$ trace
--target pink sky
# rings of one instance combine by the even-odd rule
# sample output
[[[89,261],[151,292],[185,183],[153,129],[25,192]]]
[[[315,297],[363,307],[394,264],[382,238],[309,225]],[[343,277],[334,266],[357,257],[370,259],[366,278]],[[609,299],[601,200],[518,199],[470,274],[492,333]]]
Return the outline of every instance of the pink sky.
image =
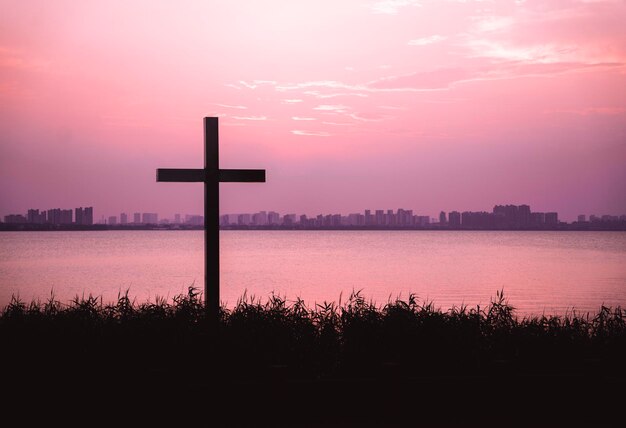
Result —
[[[122,212],[158,212],[163,216],[202,213],[201,184],[155,183],[156,167],[202,167],[202,117],[220,116],[220,164],[226,168],[267,168],[266,184],[222,184],[222,214],[269,210],[310,215],[380,209],[413,209],[416,214],[436,216],[440,210],[490,210],[494,204],[529,203],[534,211],[557,211],[568,222],[578,214],[626,214],[626,3],[622,1],[410,1],[203,1],[169,2],[147,1],[0,1],[0,214],[23,213],[28,209],[94,205],[96,219]]]

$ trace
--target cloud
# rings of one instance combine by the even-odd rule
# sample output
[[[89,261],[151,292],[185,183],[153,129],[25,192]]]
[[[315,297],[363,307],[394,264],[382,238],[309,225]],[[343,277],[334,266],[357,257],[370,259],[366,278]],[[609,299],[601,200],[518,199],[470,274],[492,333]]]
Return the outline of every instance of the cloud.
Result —
[[[320,87],[336,89],[344,89],[353,90],[364,87],[351,85],[342,82],[329,80],[322,80],[320,81],[311,81],[296,83],[291,83],[279,85],[276,85],[275,89],[282,92],[286,91],[309,88],[312,87]]]
[[[475,22],[472,29],[474,32],[483,33],[496,32],[505,30],[512,26],[514,22],[513,18],[509,16],[495,16],[481,16],[472,18]]]
[[[293,115],[292,120],[299,121],[312,121],[317,120],[316,118],[308,117],[302,117],[294,116]]]
[[[244,116],[246,117],[238,116],[231,116],[231,118],[239,120],[261,121],[263,121],[269,119],[265,116]]]
[[[393,15],[397,14],[399,9],[403,7],[410,6],[414,6],[421,7],[421,1],[415,0],[383,0],[372,3],[368,5],[369,9],[374,13],[381,14],[388,14]]]
[[[321,131],[313,131],[295,130],[291,130],[291,131],[294,135],[307,136],[316,136],[327,137],[333,135],[329,133]]]
[[[370,88],[381,90],[403,89],[408,90],[437,90],[449,88],[453,82],[467,79],[472,77],[476,74],[469,70],[458,68],[449,68],[445,69],[439,69],[431,71],[414,73],[397,76],[390,76],[373,81],[368,84]]]
[[[304,94],[307,95],[313,96],[319,99],[325,99],[346,96],[354,96],[364,98],[368,97],[369,95],[361,93],[356,92],[354,93],[345,92],[339,93],[329,93],[325,94],[320,92],[321,91],[305,91]]]
[[[344,113],[349,109],[347,106],[341,105],[319,105],[319,106],[312,108],[315,110],[327,112],[331,112]]]
[[[240,81],[238,83],[243,86],[250,89],[255,89],[260,86],[265,85],[274,85],[278,82],[270,80],[269,80],[253,80],[252,82]]]
[[[355,120],[357,120],[363,122],[377,122],[390,118],[390,116],[383,115],[370,113],[349,113],[348,116]]]
[[[223,104],[217,103],[215,103],[213,104],[222,107],[236,109],[247,109],[247,107],[246,106],[232,105]]]
[[[282,103],[289,104],[300,103],[304,101],[301,99],[286,99],[282,101],[284,102]]]
[[[412,46],[423,46],[435,43],[442,41],[446,39],[446,37],[439,35],[434,35],[417,39],[415,39],[411,40],[407,43]]]

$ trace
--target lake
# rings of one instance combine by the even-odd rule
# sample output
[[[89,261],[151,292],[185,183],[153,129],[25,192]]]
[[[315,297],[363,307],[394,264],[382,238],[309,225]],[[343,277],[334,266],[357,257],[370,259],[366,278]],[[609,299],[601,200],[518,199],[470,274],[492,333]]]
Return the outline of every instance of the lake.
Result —
[[[412,292],[422,301],[432,301],[444,310],[456,305],[486,305],[501,288],[519,315],[550,313],[562,314],[573,308],[578,312],[595,312],[602,304],[626,307],[626,232],[463,231],[221,231],[222,301],[231,308],[243,294],[265,299],[274,292],[291,300],[299,296],[310,305],[327,301],[345,301],[352,291],[360,290],[363,296],[381,304],[397,297],[405,298]],[[65,303],[75,296],[98,295],[106,302],[115,300],[119,292],[127,290],[140,303],[160,297],[170,300],[175,295],[186,291],[189,285],[203,286],[203,231],[70,231],[66,232],[0,232],[0,306],[4,307],[14,294],[28,302],[34,299],[46,300],[52,291],[56,298]]]

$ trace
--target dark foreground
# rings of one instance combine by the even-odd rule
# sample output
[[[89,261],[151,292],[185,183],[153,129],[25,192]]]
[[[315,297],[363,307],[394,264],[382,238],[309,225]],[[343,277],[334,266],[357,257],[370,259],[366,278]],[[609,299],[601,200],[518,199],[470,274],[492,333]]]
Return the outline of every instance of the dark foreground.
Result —
[[[340,307],[332,304],[309,308],[302,301],[288,304],[276,296],[264,303],[243,299],[234,310],[224,311],[217,331],[207,324],[198,294],[191,288],[188,295],[175,297],[174,302],[135,305],[124,295],[112,306],[91,298],[79,299],[67,306],[54,301],[28,305],[14,300],[0,316],[0,336],[5,410],[29,421],[79,423],[84,426],[105,423],[144,426],[171,421],[173,425],[246,426],[622,426],[625,416],[626,317],[620,309],[602,308],[597,314],[518,319],[501,294],[486,308],[457,308],[444,312],[410,298],[379,307],[364,301],[357,293]]]

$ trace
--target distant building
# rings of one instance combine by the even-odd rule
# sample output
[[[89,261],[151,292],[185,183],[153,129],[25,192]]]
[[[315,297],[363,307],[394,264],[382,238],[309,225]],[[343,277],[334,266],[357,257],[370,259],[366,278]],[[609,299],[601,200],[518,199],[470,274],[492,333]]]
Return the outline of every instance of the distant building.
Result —
[[[133,223],[138,224],[142,223],[141,222],[141,214],[139,213],[134,213],[133,216]]]
[[[531,218],[530,225],[536,227],[545,225],[545,213],[539,212],[534,212],[532,213],[531,214]]]
[[[286,214],[283,218],[283,224],[286,225],[290,226],[295,224],[296,222],[296,214]]]
[[[579,222],[586,222],[586,215],[582,214],[580,215],[578,215],[577,220]]]
[[[51,209],[47,210],[47,222],[51,224],[55,224],[56,225],[61,224],[61,209],[56,208],[58,209]]]
[[[377,226],[383,226],[385,223],[384,210],[376,210],[375,213],[375,219],[374,219],[376,227]]]
[[[120,224],[125,225],[128,223],[128,217],[126,213],[121,213],[120,216]]]
[[[181,220],[181,215],[179,214],[175,214],[174,219],[174,223],[176,224],[180,224]]]
[[[20,224],[27,223],[27,219],[24,215],[18,214],[9,214],[11,215],[6,215],[4,218],[4,222],[8,224]]]
[[[185,218],[185,223],[194,226],[203,226],[204,224],[204,217],[200,215],[186,215]]]
[[[549,213],[545,213],[545,224],[553,226],[558,224],[558,213],[554,212],[547,212]]]
[[[109,216],[108,219],[108,224],[111,225],[116,225],[117,223],[117,217],[115,216]]]
[[[142,223],[147,224],[158,224],[158,214],[156,213],[142,213]]]
[[[44,211],[40,213],[38,209],[29,209],[27,215],[27,221],[28,223],[37,224],[41,224],[46,223],[46,212]]]
[[[280,224],[280,217],[279,213],[271,211],[268,214],[268,223],[271,225],[276,225]]]
[[[529,205],[520,205],[518,208],[518,212],[517,225],[522,228],[530,226],[530,222],[531,210]]]
[[[83,225],[84,223],[84,211],[82,207],[77,207],[79,208],[75,208],[75,224],[79,225]]]
[[[62,210],[61,209],[60,220],[60,224],[65,224],[63,225],[72,224],[73,222],[73,210],[69,209],[65,210],[66,209]]]
[[[364,218],[365,224],[366,226],[370,226],[374,224],[374,219],[371,213],[371,210],[365,210]]]
[[[266,211],[262,211],[257,213],[253,214],[252,219],[252,224],[259,226],[263,226],[268,224],[268,216]]]
[[[352,226],[364,226],[365,224],[365,217],[363,214],[359,213],[352,213],[347,216],[347,225]]]
[[[445,225],[447,224],[446,213],[443,211],[441,211],[439,215],[439,222],[441,225]]]
[[[242,226],[245,225],[249,225],[251,221],[251,215],[249,214],[240,214],[238,217],[238,225]]]
[[[449,226],[452,227],[460,227],[461,225],[461,215],[458,211],[453,211],[449,213],[448,218]]]
[[[93,225],[93,207],[85,207],[83,211],[83,224],[86,225]]]

